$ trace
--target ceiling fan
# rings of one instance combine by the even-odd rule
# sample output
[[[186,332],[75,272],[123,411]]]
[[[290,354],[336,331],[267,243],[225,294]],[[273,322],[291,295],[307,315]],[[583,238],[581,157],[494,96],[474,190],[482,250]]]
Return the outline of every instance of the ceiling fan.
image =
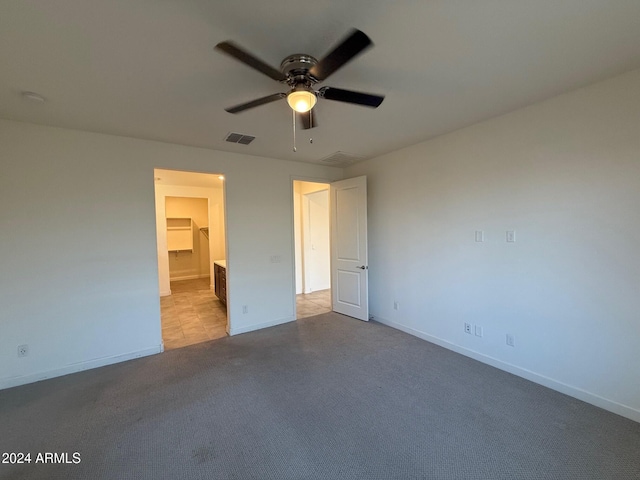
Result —
[[[215,49],[232,57],[277,81],[287,85],[290,90],[286,93],[277,93],[263,97],[225,109],[229,113],[237,113],[285,98],[292,109],[297,112],[305,130],[317,126],[317,122],[311,116],[311,111],[319,98],[361,105],[376,108],[383,102],[384,96],[365,93],[325,86],[314,91],[314,85],[321,82],[373,44],[369,37],[360,30],[353,29],[347,36],[319,61],[309,54],[296,54],[288,56],[281,63],[279,71],[241,48],[231,41],[224,41],[217,44]]]

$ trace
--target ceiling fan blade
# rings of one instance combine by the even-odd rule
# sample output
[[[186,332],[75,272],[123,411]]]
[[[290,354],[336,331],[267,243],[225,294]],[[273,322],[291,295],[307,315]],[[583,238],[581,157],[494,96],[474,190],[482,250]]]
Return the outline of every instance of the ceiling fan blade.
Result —
[[[307,112],[301,113],[297,113],[297,115],[300,120],[302,124],[302,128],[306,130],[307,129],[314,128],[318,126],[317,118],[317,114],[315,112],[315,108]]]
[[[220,51],[259,71],[264,74],[277,81],[285,81],[286,77],[283,73],[267,64],[251,54],[245,51],[232,42],[228,41],[224,41],[217,44],[215,48]]]
[[[355,57],[365,49],[373,44],[369,37],[360,30],[353,29],[348,36],[310,70],[310,74],[319,81],[322,81]]]
[[[350,103],[376,108],[381,104],[384,99],[384,96],[364,93],[330,87],[323,87],[318,92],[320,96],[326,99]]]
[[[287,95],[284,93],[277,93],[268,96],[262,97],[252,101],[234,106],[226,109],[225,110],[230,113],[238,113],[248,109],[263,105],[286,97]]]

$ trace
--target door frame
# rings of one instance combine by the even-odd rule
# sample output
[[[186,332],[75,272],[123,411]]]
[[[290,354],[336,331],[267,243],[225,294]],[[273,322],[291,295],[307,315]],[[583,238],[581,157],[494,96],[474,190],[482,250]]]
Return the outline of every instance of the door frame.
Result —
[[[296,297],[297,293],[296,284],[297,275],[296,271],[297,267],[296,254],[296,241],[295,214],[296,216],[294,199],[295,193],[295,182],[297,181],[323,184],[330,188],[330,184],[335,180],[325,178],[290,175],[290,189],[291,217],[292,221],[291,225],[292,267],[292,276],[293,280],[292,285],[292,304],[293,318],[297,320],[297,310]],[[305,283],[303,280],[303,294],[305,289]],[[303,206],[301,201],[300,207],[302,210]]]
[[[295,191],[294,182],[299,181],[325,184],[329,185],[329,200],[331,205],[332,197],[331,184],[335,182],[348,179],[331,179],[291,175],[290,182],[291,220],[292,218],[291,230],[292,274],[292,306],[293,316],[297,321],[296,286],[296,255],[295,226],[295,210],[294,199]],[[330,248],[333,252],[333,246],[332,233],[330,232]],[[333,288],[333,267],[331,267],[331,283]],[[332,311],[334,311],[333,298],[333,290],[332,293],[331,297],[332,303]],[[330,229],[331,231],[331,218],[330,220]],[[366,317],[370,317],[370,313]]]
[[[212,196],[206,194],[208,187],[184,185],[159,185],[154,182],[154,191],[157,252],[159,293],[160,297],[171,295],[170,285],[169,260],[167,247],[166,222],[166,197],[204,198],[208,199],[208,216],[211,221],[212,209]],[[156,170],[169,170],[199,175],[212,175],[218,177],[222,176],[222,208],[224,235],[224,250],[225,258],[228,258],[229,247],[228,238],[226,184],[226,175],[222,173],[187,171],[175,169],[169,169],[157,167],[154,171],[154,179],[157,175]],[[215,241],[210,234],[209,239],[209,259],[210,287],[213,291],[214,263],[212,245]],[[229,291],[227,291],[227,319],[226,332],[230,332],[231,319],[229,313]],[[163,190],[169,190],[170,194],[165,191],[158,192],[158,186]],[[161,326],[161,318],[158,316],[158,321]]]
[[[302,202],[301,206],[302,222],[301,226],[302,230],[301,248],[302,257],[301,261],[303,270],[303,293],[311,293],[315,291],[312,279],[313,275],[319,273],[313,261],[313,243],[310,237],[312,231],[318,231],[314,226],[313,222],[317,217],[312,215],[312,201],[310,196],[322,193],[326,195],[327,205],[327,227],[326,231],[327,235],[327,245],[330,249],[331,242],[330,235],[330,226],[329,221],[330,217],[329,208],[329,200],[330,184],[322,182],[323,188],[312,192],[301,194]],[[330,262],[325,273],[329,273],[329,289],[330,287]]]

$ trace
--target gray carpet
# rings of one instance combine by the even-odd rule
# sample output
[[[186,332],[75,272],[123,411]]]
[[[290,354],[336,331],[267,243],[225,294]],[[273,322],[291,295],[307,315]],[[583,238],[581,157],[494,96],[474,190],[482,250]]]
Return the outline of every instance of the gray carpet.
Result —
[[[380,324],[366,323],[331,313],[288,324],[29,385],[0,391],[0,452],[45,452],[80,454],[80,464],[32,464],[16,466],[0,464],[1,479],[435,479],[640,479],[640,424],[605,411],[472,360]]]

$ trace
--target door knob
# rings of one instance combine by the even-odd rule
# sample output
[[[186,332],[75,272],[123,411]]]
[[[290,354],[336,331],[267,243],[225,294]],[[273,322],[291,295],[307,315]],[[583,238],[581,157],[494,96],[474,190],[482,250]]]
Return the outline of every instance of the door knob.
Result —
[[[357,266],[356,268],[363,270],[367,269],[367,267],[363,265],[364,266]]]

